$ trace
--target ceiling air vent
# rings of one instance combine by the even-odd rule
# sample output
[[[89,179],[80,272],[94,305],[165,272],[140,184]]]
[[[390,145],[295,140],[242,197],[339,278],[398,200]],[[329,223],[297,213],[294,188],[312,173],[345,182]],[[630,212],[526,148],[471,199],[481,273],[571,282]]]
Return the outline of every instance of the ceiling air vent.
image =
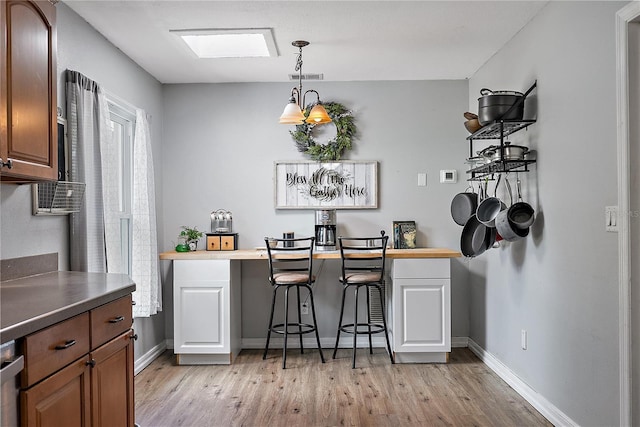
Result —
[[[323,74],[314,74],[309,73],[305,74],[301,74],[301,79],[306,81],[317,80],[323,80]],[[297,74],[289,74],[289,80],[293,81],[297,81],[299,79],[299,75]]]

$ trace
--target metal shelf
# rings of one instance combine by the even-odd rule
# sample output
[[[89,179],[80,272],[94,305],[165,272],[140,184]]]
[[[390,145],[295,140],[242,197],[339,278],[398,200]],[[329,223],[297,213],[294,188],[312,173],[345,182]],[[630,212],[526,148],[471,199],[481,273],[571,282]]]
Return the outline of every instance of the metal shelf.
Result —
[[[482,139],[482,140],[491,139],[502,139],[507,136],[518,131],[526,128],[537,121],[535,120],[504,120],[500,121],[495,121],[486,125],[465,139],[469,140]]]
[[[511,171],[528,172],[528,165],[537,162],[534,160],[526,160],[504,160],[506,161],[499,160],[476,167],[469,170],[466,172],[472,176],[466,180],[470,181],[479,181],[495,173],[502,173]]]

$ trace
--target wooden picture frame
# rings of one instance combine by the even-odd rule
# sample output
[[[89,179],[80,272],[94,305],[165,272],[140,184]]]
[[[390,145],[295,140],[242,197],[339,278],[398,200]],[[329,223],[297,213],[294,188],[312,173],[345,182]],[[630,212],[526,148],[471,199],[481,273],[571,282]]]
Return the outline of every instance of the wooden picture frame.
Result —
[[[276,209],[373,209],[378,207],[378,161],[299,162],[291,161],[281,161],[274,164],[274,193]]]

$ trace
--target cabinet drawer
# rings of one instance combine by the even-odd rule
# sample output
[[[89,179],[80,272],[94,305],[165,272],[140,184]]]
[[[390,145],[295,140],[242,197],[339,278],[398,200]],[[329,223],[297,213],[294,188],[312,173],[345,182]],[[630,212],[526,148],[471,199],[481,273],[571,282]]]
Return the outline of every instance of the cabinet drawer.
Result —
[[[132,325],[132,308],[131,295],[119,299],[96,308],[90,311],[91,329],[91,348],[94,349],[105,343],[112,338],[130,329]]]
[[[230,234],[207,234],[206,239],[206,250],[211,251],[230,251],[237,250],[237,233],[232,233]]]
[[[196,282],[208,282],[221,280],[226,281],[230,280],[230,260],[174,260],[173,264],[174,272],[174,287]]]
[[[28,387],[65,366],[89,352],[90,348],[90,340],[89,313],[84,313],[49,327],[25,337],[24,344],[25,368],[23,372],[23,387]]]
[[[393,260],[392,271],[392,278],[450,278],[450,261],[447,257],[442,259],[397,259]]]

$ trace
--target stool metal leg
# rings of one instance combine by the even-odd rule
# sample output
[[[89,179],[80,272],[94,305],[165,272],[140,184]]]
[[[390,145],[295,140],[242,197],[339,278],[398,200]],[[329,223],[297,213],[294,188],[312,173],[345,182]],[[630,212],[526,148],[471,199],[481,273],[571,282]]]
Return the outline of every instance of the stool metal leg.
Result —
[[[301,307],[300,290],[300,286],[296,286],[297,294],[297,307],[299,336],[300,346],[300,351],[302,355],[304,352],[303,343],[302,330]]]
[[[285,312],[284,327],[284,337],[283,354],[283,358],[282,369],[286,369],[286,355],[288,336],[288,303],[289,297],[288,293],[290,288],[288,285],[285,289],[284,314]]]
[[[313,325],[315,329],[315,333],[317,342],[318,349],[320,354],[322,363],[325,363],[325,359],[323,353],[320,341],[316,318],[315,307],[313,295],[313,293],[310,287],[306,286],[308,288],[311,308],[312,313]]]
[[[370,354],[373,354],[372,345],[371,321],[370,311],[371,312],[370,306],[370,302],[369,285],[367,285],[366,290],[367,315],[367,321],[369,346]]]
[[[267,336],[266,344],[262,359],[265,360],[266,358],[269,347],[270,338],[272,330],[273,322],[274,311],[276,299],[277,291],[279,287],[279,286],[275,285],[273,289],[273,292],[271,308],[269,324]]]
[[[348,286],[344,285],[342,294],[341,307],[339,319],[337,331],[337,335],[335,344],[332,358],[335,359],[339,342],[339,341],[342,325],[344,311],[345,297],[347,287]]]
[[[392,364],[395,364],[393,353],[391,349],[388,333],[388,331],[384,309],[381,310],[385,336],[387,345],[387,347],[390,358]],[[384,308],[384,304],[383,295],[381,288],[379,285],[375,285],[378,290],[380,297],[382,307]]]
[[[352,365],[352,369],[355,369],[356,357],[357,340],[358,320],[358,297],[360,285],[356,285],[355,289],[354,318],[353,342]]]

